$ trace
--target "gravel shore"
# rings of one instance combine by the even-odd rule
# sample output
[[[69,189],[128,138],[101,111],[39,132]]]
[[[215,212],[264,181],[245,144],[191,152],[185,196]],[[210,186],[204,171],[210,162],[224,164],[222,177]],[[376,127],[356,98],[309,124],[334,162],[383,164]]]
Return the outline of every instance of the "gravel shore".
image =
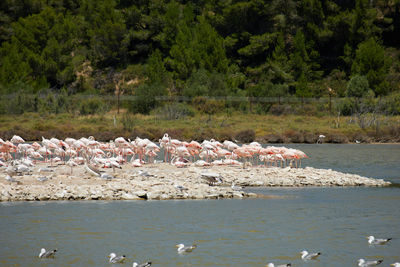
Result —
[[[323,187],[338,186],[387,186],[391,183],[380,179],[367,178],[357,175],[343,173],[331,170],[317,169],[309,167],[304,168],[250,167],[246,168],[235,166],[190,167],[181,168],[165,163],[149,164],[139,168],[135,168],[128,165],[114,171],[107,168],[106,172],[115,177],[109,180],[93,176],[86,172],[84,166],[75,166],[71,175],[69,166],[62,165],[47,168],[47,172],[39,172],[40,168],[47,167],[47,164],[41,163],[34,168],[32,173],[13,177],[18,182],[10,182],[5,179],[6,174],[0,171],[0,201],[28,201],[51,200],[126,200],[145,199],[149,200],[176,199],[208,199],[262,197],[239,188],[231,187],[232,183],[240,187],[271,187],[275,186],[292,187],[319,186]],[[222,183],[214,185],[210,184],[207,178],[218,177],[222,179]],[[45,181],[38,181],[45,176]]]

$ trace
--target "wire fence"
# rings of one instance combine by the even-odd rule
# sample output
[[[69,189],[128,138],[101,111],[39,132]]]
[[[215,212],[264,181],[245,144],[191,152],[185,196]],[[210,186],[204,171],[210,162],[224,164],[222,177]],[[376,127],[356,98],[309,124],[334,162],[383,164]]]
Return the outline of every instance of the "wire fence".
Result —
[[[233,96],[198,96],[194,97],[184,96],[154,96],[154,100],[162,102],[191,102],[195,99],[199,97],[206,100],[237,102],[269,103],[320,103],[337,102],[343,99],[347,99],[344,97],[300,97],[293,96],[271,97],[255,97]],[[73,98],[78,99],[88,99],[97,98],[110,101],[117,101],[119,97],[119,101],[134,101],[140,97],[132,95],[103,95],[81,94],[77,94],[72,96]],[[33,97],[46,98],[49,94],[24,94],[24,96]],[[12,94],[0,95],[1,98],[8,99],[12,99],[18,96],[18,93]],[[52,95],[56,96],[59,94],[54,94]]]

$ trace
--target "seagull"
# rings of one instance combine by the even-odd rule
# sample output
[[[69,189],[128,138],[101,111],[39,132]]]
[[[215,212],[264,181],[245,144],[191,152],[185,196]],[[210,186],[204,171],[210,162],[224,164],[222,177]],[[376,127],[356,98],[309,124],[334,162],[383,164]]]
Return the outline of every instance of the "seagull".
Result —
[[[20,184],[20,181],[16,180],[16,179],[9,175],[8,174],[5,178],[6,181],[13,183],[13,182],[19,184]]]
[[[320,255],[322,254],[320,252],[316,253],[308,253],[307,251],[303,251],[299,253],[303,254],[302,255],[301,257],[304,261],[308,260],[312,260],[315,259]]]
[[[54,169],[53,169],[46,167],[42,167],[44,168],[39,168],[38,171],[39,173],[46,172],[54,172]]]
[[[389,265],[396,267],[400,267],[400,263],[398,262],[396,262]]]
[[[110,263],[123,263],[126,257],[125,255],[119,256],[118,256],[114,253],[109,253],[111,254],[107,257],[111,258],[109,260]]]
[[[15,166],[15,169],[18,174],[26,173],[30,173],[31,171],[29,167],[23,164],[19,164]]]
[[[174,187],[178,190],[183,191],[184,190],[188,190],[188,188],[184,187],[185,186],[175,184]]]
[[[374,236],[368,236],[367,239],[368,239],[368,243],[371,245],[383,245],[390,241],[393,238],[382,239],[377,238],[376,240]]]
[[[240,186],[236,186],[234,182],[232,182],[231,189],[235,191],[238,191],[244,189]]]
[[[191,252],[198,246],[194,244],[194,245],[186,247],[185,246],[184,244],[180,244],[176,245],[178,253],[186,253]]]
[[[363,259],[359,259],[358,262],[358,266],[363,267],[374,266],[378,265],[383,262],[383,260],[367,261],[366,261]]]
[[[38,177],[37,180],[41,182],[44,182],[48,180],[48,178],[44,176],[42,177]]]
[[[6,168],[6,173],[10,175],[11,176],[17,175],[17,173],[18,175],[17,170],[14,166],[10,165]]]
[[[111,175],[107,173],[102,173],[100,177],[103,179],[108,180],[112,180],[114,177]]]
[[[139,170],[138,173],[139,175],[147,177],[154,177],[152,176],[156,177],[156,175],[152,174],[151,175],[148,171],[144,170]]]
[[[48,251],[47,252],[45,248],[42,248],[38,257],[41,258],[50,258],[54,257],[54,256],[57,251],[57,249],[52,250]]]
[[[291,263],[280,265],[275,266],[274,263],[269,263],[265,266],[268,267],[291,267]]]
[[[207,181],[210,186],[213,185],[215,185],[223,183],[223,181],[221,175],[217,173],[202,173],[201,176],[201,178]]]
[[[134,262],[133,265],[133,267],[147,267],[151,266],[152,262],[147,262],[140,264],[139,264],[136,262]]]

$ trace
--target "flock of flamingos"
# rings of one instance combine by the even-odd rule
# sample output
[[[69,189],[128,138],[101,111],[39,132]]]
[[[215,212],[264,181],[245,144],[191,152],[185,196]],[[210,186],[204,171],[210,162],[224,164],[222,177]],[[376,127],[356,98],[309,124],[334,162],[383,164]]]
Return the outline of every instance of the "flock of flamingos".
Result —
[[[134,141],[120,137],[108,142],[100,142],[91,137],[87,138],[83,137],[79,139],[69,138],[62,140],[55,138],[47,139],[42,136],[42,142],[27,143],[19,136],[15,135],[9,140],[0,139],[0,166],[6,167],[18,160],[18,164],[27,167],[33,166],[37,162],[48,162],[52,164],[65,164],[71,167],[79,165],[87,163],[103,168],[120,168],[124,164],[130,164],[134,167],[141,167],[143,164],[161,162],[156,160],[160,153],[164,152],[164,161],[179,167],[184,167],[191,164],[199,167],[217,165],[234,165],[243,166],[248,165],[301,167],[301,159],[308,158],[306,154],[300,150],[274,146],[262,147],[259,143],[255,142],[248,144],[239,145],[234,142],[226,140],[222,143],[214,140],[205,140],[201,143],[195,141],[187,142],[173,139],[166,133],[157,144],[147,139],[142,139],[138,137]]]

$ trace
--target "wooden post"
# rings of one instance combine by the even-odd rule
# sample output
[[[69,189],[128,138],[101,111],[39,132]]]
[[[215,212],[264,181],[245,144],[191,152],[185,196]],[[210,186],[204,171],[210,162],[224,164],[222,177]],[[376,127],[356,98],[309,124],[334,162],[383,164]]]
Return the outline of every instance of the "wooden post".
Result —
[[[120,99],[120,93],[118,89],[117,96],[117,114],[119,114]]]
[[[118,81],[115,80],[115,92],[117,95],[117,114],[121,113],[119,112],[120,108],[120,93],[121,95],[120,85],[124,83],[124,77],[122,77],[122,79]]]
[[[331,116],[332,114],[332,109],[331,100],[332,96],[334,93],[334,91],[329,87],[328,86],[329,100],[329,112]]]

